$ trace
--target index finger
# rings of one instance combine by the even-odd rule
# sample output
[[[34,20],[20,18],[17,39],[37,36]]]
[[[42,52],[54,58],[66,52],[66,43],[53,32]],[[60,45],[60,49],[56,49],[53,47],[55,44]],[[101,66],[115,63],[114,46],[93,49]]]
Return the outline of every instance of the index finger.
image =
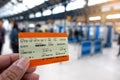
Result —
[[[19,55],[17,54],[10,54],[8,55],[4,55],[0,56],[0,70],[3,69],[7,68],[8,66],[12,64],[12,63],[18,59],[19,59]]]

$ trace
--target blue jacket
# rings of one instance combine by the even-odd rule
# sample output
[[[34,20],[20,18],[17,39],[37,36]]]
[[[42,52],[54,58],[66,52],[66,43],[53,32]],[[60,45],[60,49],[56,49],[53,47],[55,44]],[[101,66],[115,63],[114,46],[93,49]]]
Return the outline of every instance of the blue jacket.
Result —
[[[18,45],[18,35],[19,31],[18,30],[14,28],[11,32],[10,36],[10,40],[11,44]]]

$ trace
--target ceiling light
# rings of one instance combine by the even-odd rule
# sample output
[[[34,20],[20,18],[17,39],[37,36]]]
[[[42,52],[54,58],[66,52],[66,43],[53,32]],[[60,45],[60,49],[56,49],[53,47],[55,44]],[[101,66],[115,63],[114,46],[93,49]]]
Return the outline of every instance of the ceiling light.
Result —
[[[97,20],[101,20],[101,17],[99,16],[95,16],[93,17],[89,17],[89,20],[92,21]]]

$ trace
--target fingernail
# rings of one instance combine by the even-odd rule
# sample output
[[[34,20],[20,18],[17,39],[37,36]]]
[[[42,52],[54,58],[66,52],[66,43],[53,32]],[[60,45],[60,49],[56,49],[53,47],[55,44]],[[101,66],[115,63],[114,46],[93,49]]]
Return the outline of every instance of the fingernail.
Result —
[[[27,58],[23,58],[19,60],[18,61],[16,65],[22,69],[26,68],[26,66],[29,66],[29,59]]]

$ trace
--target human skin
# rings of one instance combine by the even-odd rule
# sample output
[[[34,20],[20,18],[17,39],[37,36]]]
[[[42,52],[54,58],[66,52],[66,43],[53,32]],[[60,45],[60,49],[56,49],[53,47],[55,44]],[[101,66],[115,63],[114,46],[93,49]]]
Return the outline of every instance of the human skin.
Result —
[[[0,80],[39,80],[39,76],[33,72],[36,70],[36,67],[29,67],[29,60],[30,59],[26,58],[19,59],[19,55],[17,54],[11,54],[9,55],[4,55],[0,56]]]

